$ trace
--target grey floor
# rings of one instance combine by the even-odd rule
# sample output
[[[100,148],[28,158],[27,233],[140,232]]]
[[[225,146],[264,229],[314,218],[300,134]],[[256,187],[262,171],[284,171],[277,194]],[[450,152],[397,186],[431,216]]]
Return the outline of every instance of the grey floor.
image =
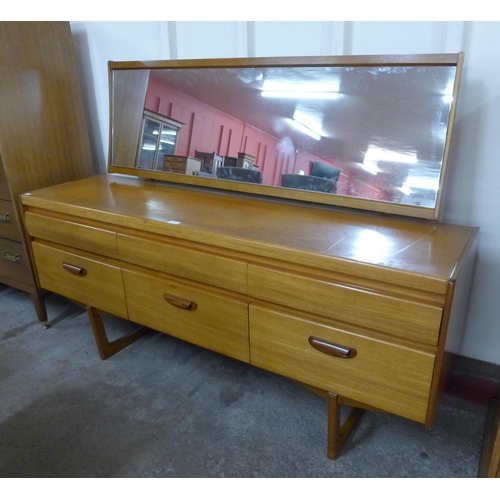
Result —
[[[288,380],[156,332],[151,332],[130,347],[103,362],[97,353],[86,312],[54,293],[48,296],[47,305],[52,326],[46,330],[41,330],[28,294],[0,284],[0,477],[7,478],[174,478],[476,478],[487,406],[448,394],[444,394],[433,430],[427,430],[420,424],[383,413],[367,412],[338,459],[333,461],[326,459],[326,404],[322,399]],[[110,338],[130,330],[131,325],[113,318],[105,318]]]

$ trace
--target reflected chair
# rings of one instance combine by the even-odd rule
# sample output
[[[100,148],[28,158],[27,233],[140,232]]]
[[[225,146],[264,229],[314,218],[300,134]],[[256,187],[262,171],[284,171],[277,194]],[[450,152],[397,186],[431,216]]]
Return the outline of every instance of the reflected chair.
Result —
[[[217,155],[216,155],[215,151],[211,153],[195,150],[195,158],[201,159],[202,161],[201,171],[211,174],[216,174],[218,168],[222,166],[222,157]]]
[[[257,183],[262,184],[263,178],[262,172],[257,170],[235,167],[220,167],[217,172],[217,178],[244,182]]]
[[[337,184],[335,180],[320,177],[295,174],[282,174],[281,186],[289,188],[306,190],[319,192],[334,193],[337,191]]]
[[[332,166],[315,161],[312,164],[310,174],[312,176],[320,177],[324,178],[331,179],[337,182],[339,179],[341,171],[340,169]]]
[[[222,159],[222,166],[225,167],[235,167],[237,166],[238,158],[236,157],[227,156],[223,156]]]

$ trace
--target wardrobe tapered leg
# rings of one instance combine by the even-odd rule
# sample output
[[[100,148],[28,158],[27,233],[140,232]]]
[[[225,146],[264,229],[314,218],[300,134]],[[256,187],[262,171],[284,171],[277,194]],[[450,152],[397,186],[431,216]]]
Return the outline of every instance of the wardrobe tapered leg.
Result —
[[[35,309],[37,316],[39,320],[42,324],[42,328],[45,329],[49,328],[48,318],[45,300],[44,296],[40,290],[37,290],[29,294],[31,297],[34,304]]]

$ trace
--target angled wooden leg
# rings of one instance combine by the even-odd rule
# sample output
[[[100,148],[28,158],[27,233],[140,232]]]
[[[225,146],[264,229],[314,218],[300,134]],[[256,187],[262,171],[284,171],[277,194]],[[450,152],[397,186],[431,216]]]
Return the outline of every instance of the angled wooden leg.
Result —
[[[329,459],[336,459],[339,455],[342,448],[348,438],[354,430],[365,410],[361,408],[352,408],[351,412],[346,420],[341,427],[340,422],[340,410],[341,406],[339,402],[339,396],[336,394],[328,392],[327,394],[328,406],[328,424],[327,447],[327,455]]]
[[[102,319],[99,312],[94,308],[90,306],[86,306],[100,358],[103,360],[107,359],[131,344],[143,336],[149,329],[145,327],[141,327],[130,334],[110,342],[108,339]]]
[[[365,410],[376,411],[375,408],[339,395],[326,390],[317,388],[304,383],[298,382],[301,385],[316,394],[327,400],[328,406],[327,445],[327,455],[329,459],[336,459],[339,455],[343,446],[356,427]],[[349,406],[351,411],[348,417],[342,425],[340,425],[341,419],[341,406]]]

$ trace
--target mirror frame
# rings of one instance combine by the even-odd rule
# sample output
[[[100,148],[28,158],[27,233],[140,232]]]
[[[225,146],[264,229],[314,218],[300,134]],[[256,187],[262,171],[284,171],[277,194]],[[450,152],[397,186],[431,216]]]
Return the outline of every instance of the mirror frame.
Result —
[[[281,199],[347,208],[433,220],[439,220],[443,192],[449,157],[464,55],[460,52],[452,54],[387,55],[351,56],[324,56],[200,59],[153,61],[108,61],[110,109],[110,126],[108,160],[108,172],[179,184],[251,194]],[[113,128],[115,112],[113,108],[113,76],[115,70],[173,69],[214,68],[232,68],[299,67],[324,66],[350,67],[377,66],[443,66],[456,67],[453,94],[447,131],[436,202],[434,207],[424,207],[343,195],[316,192],[265,185],[171,173],[161,171],[137,169],[113,164]]]

